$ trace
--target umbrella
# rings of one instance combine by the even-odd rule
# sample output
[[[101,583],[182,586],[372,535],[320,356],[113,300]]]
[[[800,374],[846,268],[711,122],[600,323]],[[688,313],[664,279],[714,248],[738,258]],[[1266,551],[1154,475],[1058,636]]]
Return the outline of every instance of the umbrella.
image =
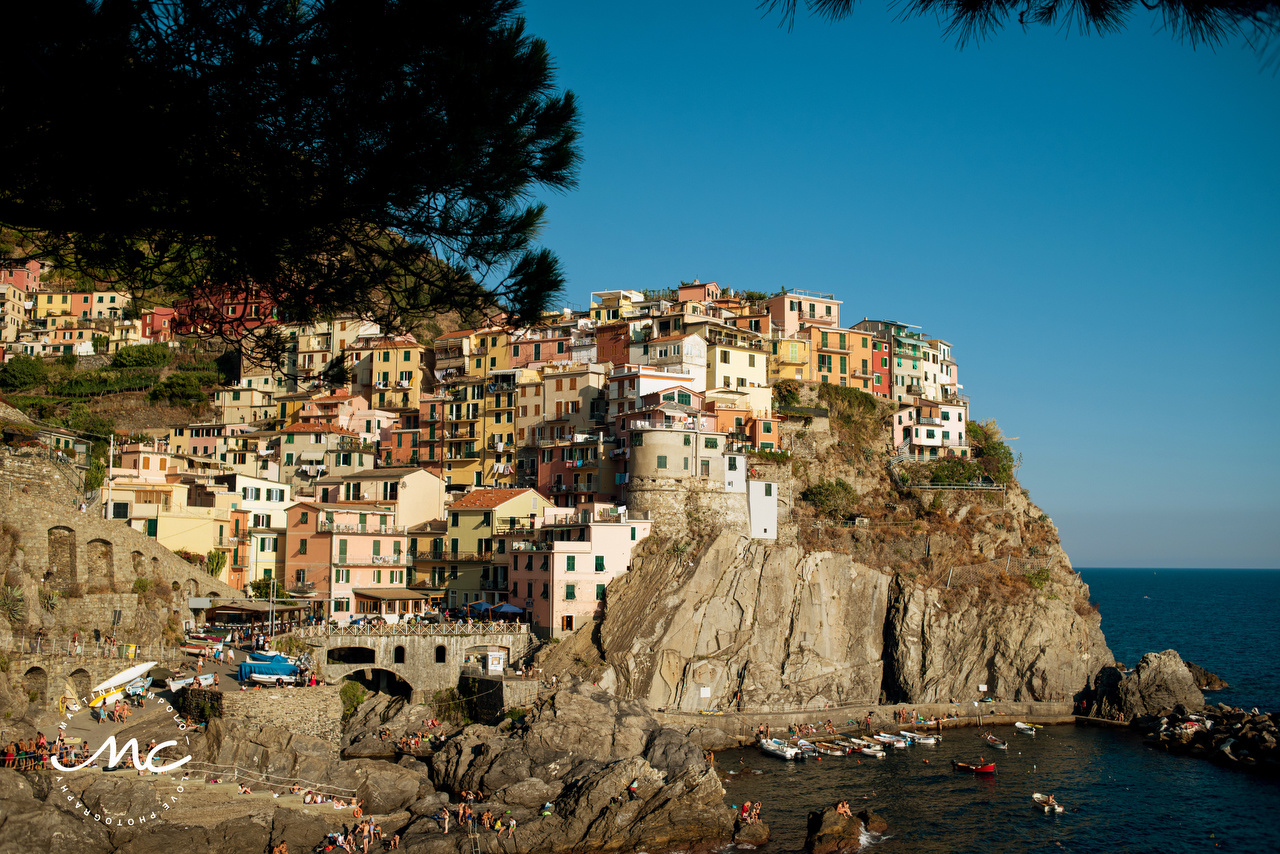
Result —
[[[473,609],[482,611],[493,607],[494,606],[490,603],[482,601],[477,601],[469,604],[467,607]]]
[[[509,603],[504,603],[492,609],[494,613],[510,614],[523,613],[524,609]]]

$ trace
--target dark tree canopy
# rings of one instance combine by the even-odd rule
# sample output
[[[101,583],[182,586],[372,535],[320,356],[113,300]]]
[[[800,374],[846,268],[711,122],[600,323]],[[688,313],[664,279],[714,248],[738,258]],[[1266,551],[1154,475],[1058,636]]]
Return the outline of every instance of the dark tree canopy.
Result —
[[[1280,3],[1275,0],[907,0],[899,6],[904,15],[932,15],[944,24],[946,34],[962,45],[1001,30],[1008,23],[1015,22],[1022,26],[1063,24],[1076,27],[1086,33],[1105,34],[1123,29],[1131,13],[1140,7],[1158,12],[1171,33],[1194,44],[1216,45],[1228,38],[1241,36],[1258,48],[1265,47],[1280,29]],[[804,7],[811,13],[831,21],[846,19],[853,11],[855,0],[803,0]],[[801,0],[759,0],[758,7],[767,14],[778,14],[783,25],[792,26]]]
[[[534,243],[546,213],[534,193],[572,188],[580,158],[578,110],[572,93],[557,91],[546,44],[526,33],[514,0],[41,0],[10,5],[5,14],[11,49],[0,86],[0,223],[17,230],[27,254],[51,259],[72,274],[131,287],[137,293],[158,287],[180,298],[253,288],[277,305],[281,318],[305,321],[349,310],[396,328],[400,319],[460,308],[536,316],[563,284],[559,261]]]

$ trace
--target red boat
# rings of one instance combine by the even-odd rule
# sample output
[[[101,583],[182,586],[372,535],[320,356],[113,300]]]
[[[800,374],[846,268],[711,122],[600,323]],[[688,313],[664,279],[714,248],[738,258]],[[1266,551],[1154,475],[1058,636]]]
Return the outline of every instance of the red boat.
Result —
[[[952,760],[953,769],[957,771],[963,771],[981,774],[994,774],[996,771],[995,763],[980,764],[972,764],[960,762],[956,760]]]

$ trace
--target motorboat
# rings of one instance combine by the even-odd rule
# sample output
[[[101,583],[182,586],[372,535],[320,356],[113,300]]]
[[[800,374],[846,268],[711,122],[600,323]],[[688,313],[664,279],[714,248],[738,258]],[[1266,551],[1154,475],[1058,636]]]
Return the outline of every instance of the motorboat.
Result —
[[[978,764],[961,762],[957,760],[952,760],[953,770],[969,772],[977,774],[994,774],[996,771],[995,763]]]
[[[279,684],[292,685],[298,681],[299,677],[296,675],[283,674],[251,673],[248,678],[252,681],[264,684],[275,685]]]
[[[816,752],[829,756],[847,756],[851,749],[828,742],[816,742],[814,745]]]
[[[1037,727],[1023,722],[1015,722],[1014,726],[1018,732],[1028,735],[1035,736]]]
[[[1060,813],[1065,812],[1065,807],[1055,802],[1050,802],[1050,796],[1036,792],[1032,797],[1037,807],[1042,809],[1046,814],[1051,813]]]
[[[803,753],[798,747],[776,738],[763,738],[758,743],[759,748],[767,754],[786,760],[798,760],[804,758]]]
[[[908,744],[906,739],[896,735],[881,732],[872,737],[880,743],[887,744],[895,748],[905,748]]]
[[[900,735],[908,740],[912,743],[927,744],[936,744],[938,739],[936,736],[921,734],[909,731],[900,731]]]

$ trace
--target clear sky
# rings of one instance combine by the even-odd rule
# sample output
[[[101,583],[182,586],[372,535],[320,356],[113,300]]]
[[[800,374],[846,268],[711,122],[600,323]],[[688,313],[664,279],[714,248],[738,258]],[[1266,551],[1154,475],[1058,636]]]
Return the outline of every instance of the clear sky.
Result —
[[[1141,19],[1106,39],[1046,28],[1014,29],[959,51],[932,20],[896,21],[872,1],[840,25],[801,16],[791,34],[759,16],[753,0],[628,4],[534,0],[524,7],[530,31],[546,39],[564,85],[582,100],[585,160],[579,190],[550,198],[550,224],[543,241],[560,255],[569,276],[567,303],[585,308],[591,289],[669,287],[694,277],[733,288],[772,291],[784,286],[832,292],[842,299],[845,324],[870,316],[913,324],[952,343],[975,419],[995,418],[1024,457],[1019,480],[1057,525],[1076,566],[1280,567],[1280,448],[1271,443],[1280,416],[1273,374],[1280,299],[1280,77],[1242,46],[1192,50]]]

